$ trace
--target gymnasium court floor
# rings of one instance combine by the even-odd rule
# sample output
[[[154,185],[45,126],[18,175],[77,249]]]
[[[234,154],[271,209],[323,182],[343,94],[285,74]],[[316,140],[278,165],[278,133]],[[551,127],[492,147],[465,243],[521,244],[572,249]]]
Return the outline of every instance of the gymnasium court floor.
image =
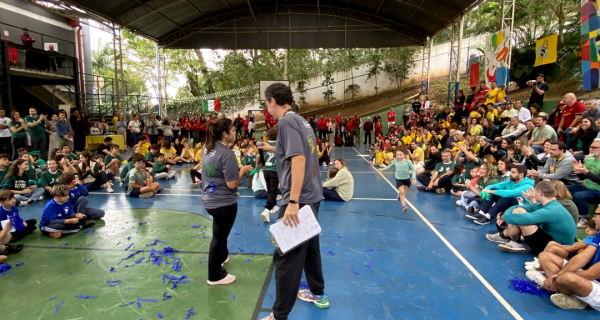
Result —
[[[275,284],[271,262],[273,253],[268,226],[259,218],[266,200],[256,200],[251,189],[241,188],[237,220],[229,238],[230,261],[225,268],[238,278],[233,285],[212,287],[207,286],[207,255],[211,233],[211,219],[202,206],[199,189],[190,190],[189,165],[185,165],[176,179],[161,182],[165,192],[149,199],[129,199],[116,181],[114,194],[95,192],[90,194],[90,207],[104,208],[108,215],[88,232],[81,232],[57,240],[41,236],[39,230],[22,242],[26,247],[21,253],[8,257],[13,268],[0,278],[1,320],[32,319],[160,319],[159,314],[165,319],[185,319],[191,307],[195,313],[188,319],[255,319],[268,315],[274,302]],[[344,203],[322,202],[318,218],[322,226],[321,247],[327,292],[331,308],[323,310],[298,300],[290,319],[574,319],[598,319],[597,310],[566,311],[555,307],[549,299],[510,290],[509,278],[525,278],[523,263],[534,258],[529,254],[512,254],[499,251],[496,244],[485,240],[485,234],[495,231],[494,225],[477,226],[464,216],[465,211],[456,206],[454,197],[420,193],[412,186],[408,195],[410,211],[402,213],[393,182],[393,172],[379,173],[365,161],[366,147],[338,148],[332,152],[334,158],[344,158],[355,179],[354,200]],[[39,218],[43,204],[35,203],[19,209],[23,218]],[[164,257],[160,266],[153,263],[152,250],[163,251],[166,246],[178,250],[169,257]],[[186,275],[175,289],[163,275],[180,277]],[[179,262],[181,271],[174,271],[173,262]],[[325,179],[326,167],[320,176]],[[94,296],[86,299],[75,296]]]

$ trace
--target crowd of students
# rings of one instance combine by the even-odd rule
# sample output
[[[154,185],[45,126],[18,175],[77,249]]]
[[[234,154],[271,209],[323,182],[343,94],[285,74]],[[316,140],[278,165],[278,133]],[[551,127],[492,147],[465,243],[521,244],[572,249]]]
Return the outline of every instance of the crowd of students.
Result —
[[[506,252],[525,253],[524,241],[539,259],[526,264],[527,277],[553,293],[551,300],[556,306],[569,309],[591,307],[600,311],[600,284],[595,280],[600,278],[600,250],[596,227],[600,221],[600,208],[595,211],[594,219],[589,219],[590,210],[588,204],[600,204],[600,112],[594,100],[577,101],[575,94],[567,93],[549,116],[536,103],[525,108],[519,99],[514,104],[501,96],[493,83],[494,96],[488,88],[476,90],[489,93],[480,97],[484,103],[476,104],[472,96],[467,99],[471,104],[464,108],[445,108],[436,111],[410,110],[409,105],[405,107],[404,125],[389,124],[387,134],[376,134],[370,158],[372,164],[384,170],[393,168],[403,211],[407,210],[405,196],[411,184],[419,183],[417,189],[421,192],[433,192],[454,197],[457,205],[464,208],[466,217],[479,225],[495,223],[498,232],[486,236],[487,240],[498,243],[498,249]],[[581,243],[576,239],[576,228],[587,228],[588,237]]]

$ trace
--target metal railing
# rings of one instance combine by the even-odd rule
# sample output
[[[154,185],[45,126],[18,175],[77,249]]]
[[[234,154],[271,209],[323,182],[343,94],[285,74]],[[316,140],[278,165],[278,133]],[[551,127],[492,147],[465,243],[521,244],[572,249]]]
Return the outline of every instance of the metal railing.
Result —
[[[29,30],[28,33],[36,41],[33,45],[33,48],[42,50],[46,50],[43,44],[55,44],[55,50],[60,54],[68,56],[75,57],[75,51],[76,47],[74,42],[52,36],[39,32],[33,30]],[[22,27],[12,25],[4,23],[0,23],[0,37],[4,40],[12,41],[17,44],[21,44]],[[5,34],[8,33],[8,36]]]

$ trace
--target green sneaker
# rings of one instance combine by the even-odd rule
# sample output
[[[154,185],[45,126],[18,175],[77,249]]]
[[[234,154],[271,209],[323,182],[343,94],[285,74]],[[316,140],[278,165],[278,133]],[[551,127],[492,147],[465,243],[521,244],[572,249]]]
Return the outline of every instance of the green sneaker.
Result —
[[[329,303],[328,298],[326,294],[320,295],[314,295],[310,290],[301,290],[298,292],[298,296],[300,300],[313,303],[319,308],[324,309],[329,307]]]

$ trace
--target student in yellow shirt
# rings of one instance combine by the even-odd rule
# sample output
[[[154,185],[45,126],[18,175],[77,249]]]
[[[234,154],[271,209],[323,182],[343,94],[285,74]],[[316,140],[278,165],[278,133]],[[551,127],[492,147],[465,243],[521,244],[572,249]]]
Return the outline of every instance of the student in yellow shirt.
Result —
[[[143,157],[146,153],[149,152],[149,148],[151,144],[147,142],[146,138],[142,136],[143,137],[138,138],[137,143],[136,145],[140,147],[140,153]]]
[[[498,87],[499,91],[497,97],[496,105],[500,104],[504,104],[506,101],[506,85],[502,85]]]
[[[410,128],[410,136],[412,140],[416,140],[417,135],[418,137],[418,132],[415,126],[414,126]]]
[[[419,162],[423,162],[424,160],[424,153],[423,149],[419,147],[415,141],[412,141],[410,145],[411,150],[412,148],[412,153],[413,157],[415,157],[419,159]]]
[[[195,153],[194,161],[198,164],[201,164],[202,156],[202,149],[198,150]]]
[[[479,156],[480,146],[478,142],[480,137],[476,135],[472,135],[469,133],[465,133],[464,136],[464,144],[467,148],[468,149],[472,149],[475,154]]]
[[[472,118],[468,128],[468,132],[472,135],[480,135],[483,130],[482,126],[479,123],[479,119],[477,118]]]
[[[392,163],[394,159],[394,153],[393,155],[394,148],[390,146],[385,149],[385,152],[383,160],[383,165],[386,166]]]
[[[403,134],[402,139],[401,139],[405,146],[410,146],[412,139],[408,130],[403,130]]]
[[[180,156],[182,162],[189,163],[193,162],[195,157],[195,153],[193,149],[190,148],[190,145],[187,141],[184,145],[184,148]]]
[[[182,163],[181,159],[177,154],[177,152],[175,148],[171,146],[171,142],[165,142],[164,141],[163,146],[160,150],[160,153],[164,154],[167,163],[172,165],[176,164],[180,164]]]
[[[494,123],[499,120],[498,113],[496,109],[495,108],[494,104],[487,104],[486,109],[487,109],[486,118],[490,120],[493,124]]]
[[[486,99],[485,104],[488,105],[489,103],[494,104],[497,102],[497,97],[500,90],[497,87],[497,82],[494,80],[490,82],[491,88],[487,93],[486,95]]]

